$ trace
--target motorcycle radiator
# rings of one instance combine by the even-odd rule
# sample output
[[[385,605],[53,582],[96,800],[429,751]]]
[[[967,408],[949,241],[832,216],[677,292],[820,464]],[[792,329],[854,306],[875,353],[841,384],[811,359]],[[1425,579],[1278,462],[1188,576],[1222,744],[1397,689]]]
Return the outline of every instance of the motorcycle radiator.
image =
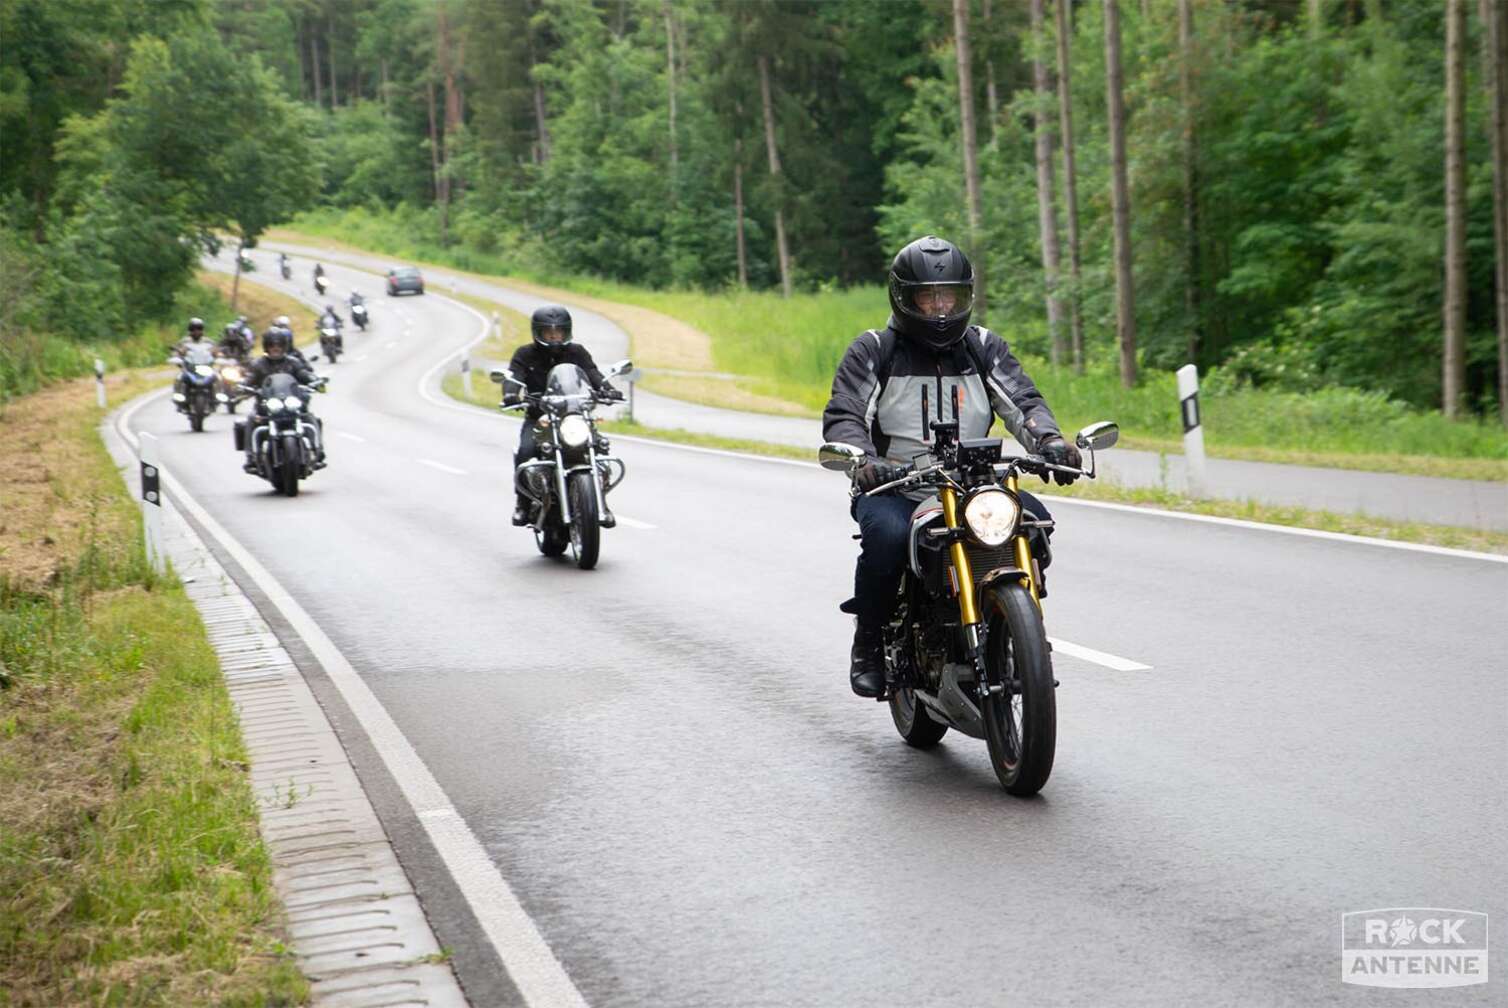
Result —
[[[1012,539],[997,547],[987,547],[971,542],[966,542],[965,547],[973,577],[974,585],[976,589],[991,571],[1004,567],[1015,568],[1016,564]]]

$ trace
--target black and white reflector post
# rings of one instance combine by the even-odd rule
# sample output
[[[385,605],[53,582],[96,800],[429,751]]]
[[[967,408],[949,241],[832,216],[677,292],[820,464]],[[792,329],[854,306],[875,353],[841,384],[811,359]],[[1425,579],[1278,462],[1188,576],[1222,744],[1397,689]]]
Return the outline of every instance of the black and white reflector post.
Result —
[[[638,368],[632,368],[626,373],[625,377],[628,383],[627,410],[627,418],[631,423],[634,419],[634,392],[635,384],[642,378],[642,370]]]
[[[94,371],[96,378],[97,404],[102,410],[107,405],[105,385],[104,383],[105,365],[101,359],[96,358],[94,362]]]
[[[162,509],[161,472],[156,436],[142,432],[139,451],[142,501],[146,552],[148,560],[159,574],[165,571],[165,559],[162,547]]]
[[[1177,386],[1179,395],[1188,483],[1188,491],[1192,497],[1201,494],[1205,485],[1205,452],[1198,392],[1198,373],[1196,364],[1182,366],[1177,372]]]

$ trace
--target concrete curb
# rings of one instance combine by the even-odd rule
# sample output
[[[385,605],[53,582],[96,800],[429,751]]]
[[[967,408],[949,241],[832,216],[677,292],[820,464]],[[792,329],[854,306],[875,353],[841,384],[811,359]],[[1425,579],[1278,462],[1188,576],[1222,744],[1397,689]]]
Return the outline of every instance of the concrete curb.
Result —
[[[402,1005],[459,1008],[468,1004],[450,966],[439,959],[441,949],[413,888],[331,724],[293,661],[251,602],[165,495],[162,547],[200,613],[218,657],[241,726],[251,765],[251,782],[259,807],[260,830],[274,866],[273,881],[285,908],[289,943],[312,987],[313,1004],[333,1008],[372,1008]],[[115,426],[120,415],[147,397],[140,397],[112,412],[98,430],[133,495],[140,492],[136,452]]]

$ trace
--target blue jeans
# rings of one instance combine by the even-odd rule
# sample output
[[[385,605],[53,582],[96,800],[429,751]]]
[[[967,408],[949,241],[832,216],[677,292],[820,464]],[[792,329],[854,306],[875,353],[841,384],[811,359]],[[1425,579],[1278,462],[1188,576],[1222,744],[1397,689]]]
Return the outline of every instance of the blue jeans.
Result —
[[[860,624],[872,626],[886,622],[891,617],[902,574],[908,562],[909,530],[916,503],[893,492],[870,497],[861,496],[856,499],[853,514],[860,527],[861,551],[856,565],[854,599],[840,608],[857,616]],[[1035,495],[1022,491],[1020,497],[1023,509],[1039,520],[1050,520],[1050,513]]]

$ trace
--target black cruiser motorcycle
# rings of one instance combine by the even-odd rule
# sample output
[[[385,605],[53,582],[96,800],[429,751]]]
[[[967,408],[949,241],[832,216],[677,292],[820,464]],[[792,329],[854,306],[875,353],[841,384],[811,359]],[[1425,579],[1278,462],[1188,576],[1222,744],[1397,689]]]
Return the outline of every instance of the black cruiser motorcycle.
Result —
[[[514,475],[518,486],[534,503],[531,523],[538,548],[546,556],[559,556],[569,548],[578,567],[586,571],[597,565],[600,549],[600,529],[615,527],[616,521],[606,503],[606,496],[626,475],[626,464],[610,454],[609,440],[597,431],[593,411],[602,400],[596,394],[582,370],[574,364],[561,363],[550,370],[543,395],[532,395],[504,369],[492,369],[488,375],[507,392],[523,395],[523,402],[499,406],[504,412],[535,405],[543,412],[537,421],[539,457],[520,466]],[[623,359],[603,372],[609,378],[629,372],[632,362]]]
[[[322,352],[332,365],[336,363],[343,352],[343,337],[340,329],[336,325],[323,323],[319,326],[319,339]]]
[[[268,418],[269,422],[253,427],[245,420],[235,425],[236,450],[246,452],[245,438],[252,438],[251,456],[260,477],[267,480],[277,492],[289,497],[298,496],[299,482],[323,466],[317,462],[322,444],[322,433],[320,423],[309,410],[309,399],[314,391],[324,391],[326,379],[321,376],[313,386],[302,385],[290,374],[275,374],[268,377],[260,388],[240,387],[256,396],[257,406],[254,413]]]
[[[193,347],[169,358],[169,363],[180,366],[180,373],[174,384],[172,396],[177,411],[187,416],[192,430],[196,432],[203,432],[205,418],[215,411],[217,405],[216,392],[218,376],[214,366],[214,358],[212,350]]]
[[[1091,456],[1087,470],[1055,465],[1036,455],[1003,458],[1001,438],[959,439],[957,421],[931,423],[935,438],[931,456],[921,456],[902,477],[871,492],[925,488],[936,492],[913,511],[907,563],[894,615],[884,631],[888,703],[896,727],[907,744],[924,749],[934,747],[950,727],[987,742],[992,764],[1002,786],[1011,795],[1028,796],[1040,791],[1051,773],[1055,749],[1056,715],[1051,650],[1042,619],[1042,569],[1049,523],[1032,520],[1019,503],[1020,474],[1044,475],[1055,470],[1095,478],[1093,453],[1115,445],[1119,427],[1104,421],[1078,432],[1074,442]],[[818,453],[823,468],[852,472],[864,463],[864,451],[851,445],[827,442]]]

